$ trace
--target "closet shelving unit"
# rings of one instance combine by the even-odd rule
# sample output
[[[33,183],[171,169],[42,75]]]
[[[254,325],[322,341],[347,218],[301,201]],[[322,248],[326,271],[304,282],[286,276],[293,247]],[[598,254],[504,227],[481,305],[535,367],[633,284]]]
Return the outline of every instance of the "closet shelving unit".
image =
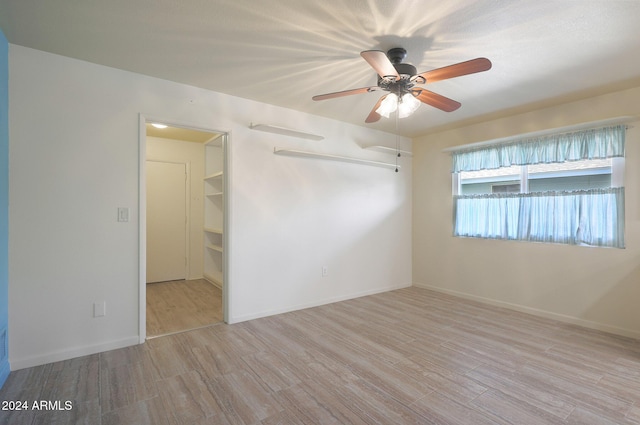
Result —
[[[224,252],[223,241],[225,188],[224,183],[224,163],[223,159],[224,151],[223,141],[225,137],[221,136],[210,141],[205,144],[204,211],[204,267],[203,274],[206,280],[222,289],[224,280],[223,276]]]

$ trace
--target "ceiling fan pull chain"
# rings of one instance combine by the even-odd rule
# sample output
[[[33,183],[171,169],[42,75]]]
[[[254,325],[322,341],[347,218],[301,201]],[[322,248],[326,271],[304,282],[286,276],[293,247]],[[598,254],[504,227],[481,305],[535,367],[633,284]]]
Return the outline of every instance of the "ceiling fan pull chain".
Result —
[[[398,158],[400,157],[399,144],[398,128],[399,112],[399,107],[396,111],[395,121],[396,131],[396,139],[395,137],[396,143],[396,155],[395,162],[396,166],[395,170],[396,174],[399,171],[398,166]]]

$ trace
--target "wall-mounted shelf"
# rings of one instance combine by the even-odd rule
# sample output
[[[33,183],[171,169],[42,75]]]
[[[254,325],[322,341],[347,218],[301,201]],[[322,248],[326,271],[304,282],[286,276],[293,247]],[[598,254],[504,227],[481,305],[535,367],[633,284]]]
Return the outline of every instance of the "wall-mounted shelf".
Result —
[[[267,132],[284,135],[292,137],[302,138],[311,140],[315,140],[319,141],[324,139],[324,137],[317,135],[300,131],[277,126],[270,125],[264,124],[251,124],[249,128],[260,131]]]
[[[399,152],[403,157],[412,157],[412,152],[404,150],[398,150],[394,148],[385,146],[375,145],[373,146],[369,146],[362,148],[364,149],[376,151],[395,155]]]
[[[281,155],[301,157],[312,158],[336,161],[352,163],[395,169],[400,167],[395,164],[349,157],[327,154],[310,152],[295,150],[278,148],[274,148],[274,154]]]
[[[207,196],[212,197],[221,196],[225,193],[223,192],[217,192],[213,193],[207,194]]]
[[[210,233],[222,235],[223,231],[222,229],[214,228],[204,228],[204,231]]]

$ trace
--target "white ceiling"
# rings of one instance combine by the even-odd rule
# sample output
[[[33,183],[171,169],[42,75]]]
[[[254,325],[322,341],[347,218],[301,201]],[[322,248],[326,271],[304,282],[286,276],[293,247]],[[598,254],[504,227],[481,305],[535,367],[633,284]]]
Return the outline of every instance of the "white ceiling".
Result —
[[[461,102],[463,107],[449,114],[423,104],[413,116],[400,121],[399,132],[410,137],[479,120],[523,111],[619,89],[640,86],[640,1],[624,0],[322,0],[0,0],[0,26],[11,43],[80,59],[383,130],[394,132],[394,119],[384,119],[372,125],[363,122],[380,95],[380,91],[318,102],[311,101],[313,95],[376,84],[376,74],[358,54],[364,50],[403,47],[408,51],[407,60],[421,72],[478,57],[488,57],[494,65],[490,71],[429,84],[428,89]]]

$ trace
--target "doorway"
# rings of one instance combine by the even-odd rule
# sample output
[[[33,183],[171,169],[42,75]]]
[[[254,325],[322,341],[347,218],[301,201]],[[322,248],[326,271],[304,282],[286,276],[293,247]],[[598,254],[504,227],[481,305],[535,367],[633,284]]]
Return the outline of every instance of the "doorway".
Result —
[[[140,343],[146,339],[194,329],[222,322],[225,317],[226,277],[224,271],[228,256],[224,249],[226,234],[226,151],[227,133],[218,131],[174,124],[154,127],[159,121],[141,116],[140,147],[140,190]]]

